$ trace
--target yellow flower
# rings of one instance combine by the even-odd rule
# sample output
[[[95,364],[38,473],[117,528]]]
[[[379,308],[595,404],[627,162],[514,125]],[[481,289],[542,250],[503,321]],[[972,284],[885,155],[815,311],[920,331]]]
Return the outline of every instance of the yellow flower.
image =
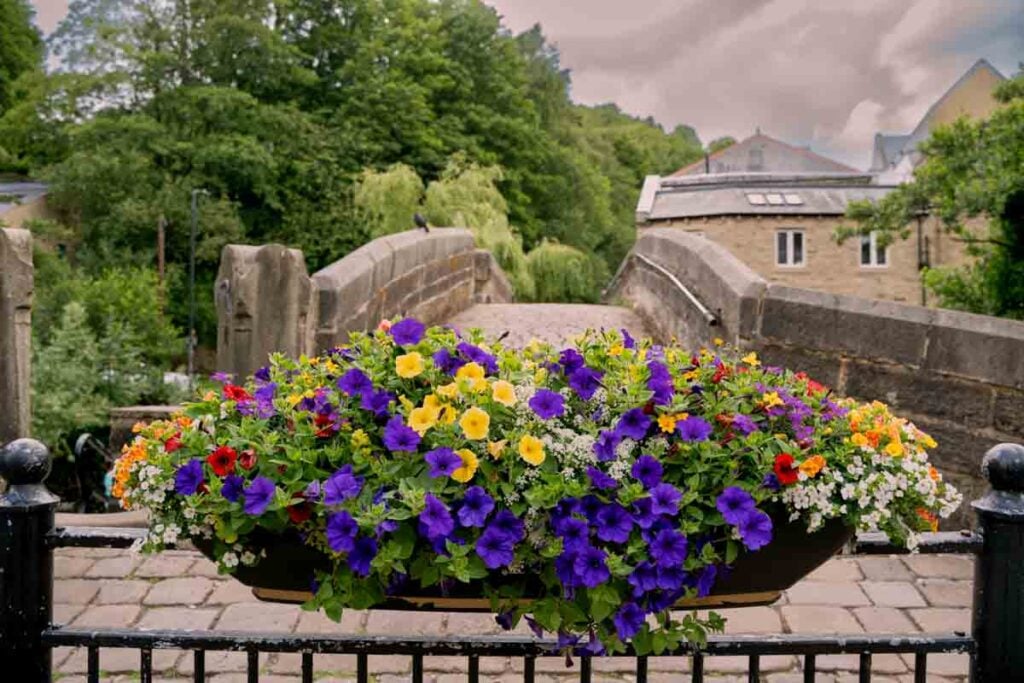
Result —
[[[485,439],[488,435],[490,419],[489,414],[477,407],[472,407],[465,412],[459,422],[461,428],[468,439],[475,440]]]
[[[608,352],[609,355],[615,357],[620,356],[624,351],[624,347],[620,344],[616,344],[610,348]]]
[[[766,408],[783,405],[784,403],[777,392],[767,392],[762,395],[762,402]]]
[[[440,412],[428,407],[420,407],[412,410],[409,415],[408,422],[408,426],[422,436],[432,427],[436,424]]]
[[[528,463],[537,466],[541,465],[546,458],[543,442],[539,439],[530,435],[525,435],[520,440],[518,449],[521,457]]]
[[[396,360],[396,371],[399,376],[406,379],[415,377],[422,373],[424,368],[423,358],[417,351],[399,356]]]
[[[682,377],[684,381],[691,382],[699,376],[699,370],[692,370],[683,374]]]
[[[440,417],[440,421],[447,425],[449,425],[455,422],[457,416],[457,412],[455,408],[449,405],[445,405],[442,410]]]
[[[131,428],[132,433],[137,434],[141,432],[145,428],[146,424],[142,422],[137,422],[133,424],[132,429]]]
[[[482,366],[475,362],[471,362],[462,366],[456,371],[456,380],[467,379],[474,380],[483,379],[485,375],[485,372]]]
[[[741,360],[751,366],[755,367],[760,365],[760,361],[758,360],[756,352],[752,352],[742,358]]]
[[[514,406],[517,401],[513,385],[507,381],[499,380],[492,385],[492,398],[497,402],[509,407]]]
[[[868,440],[866,436],[862,433],[857,432],[853,434],[850,438],[851,442],[856,446],[861,447],[868,445]]]
[[[351,442],[354,447],[358,448],[367,446],[370,442],[369,438],[365,431],[361,429],[356,429],[351,436]]]
[[[337,374],[338,366],[334,361],[328,359],[324,361],[324,366],[327,372],[333,374]]]
[[[819,455],[814,455],[809,458],[799,465],[799,470],[809,477],[812,478],[817,475],[826,464],[824,458]]]
[[[453,399],[457,397],[459,392],[457,384],[453,382],[436,388],[436,392],[444,398]]]
[[[461,483],[467,483],[472,479],[478,467],[479,463],[477,456],[471,451],[467,449],[460,449],[455,452],[462,460],[462,466],[455,470],[451,475],[452,479]]]
[[[474,392],[478,393],[482,393],[486,391],[490,386],[487,380],[483,378],[472,380],[471,384],[471,388]]]
[[[292,406],[294,406],[302,400],[302,396],[299,394],[292,394],[287,397],[288,403]]]
[[[676,418],[672,415],[665,414],[658,417],[658,424],[662,432],[667,433],[673,433],[676,427]]]
[[[893,440],[887,444],[884,450],[885,453],[893,457],[901,457],[906,453],[901,442],[897,440]]]
[[[723,339],[719,337],[713,338],[713,342],[715,346],[721,346],[725,343]]]
[[[401,395],[398,399],[403,408],[408,412],[415,408],[415,404],[405,395]]]
[[[921,432],[918,439],[926,448],[934,448],[937,446],[937,442],[929,435]]]
[[[439,398],[434,394],[430,394],[425,397],[423,403],[423,407],[433,409],[437,413],[439,413],[442,407]]]
[[[503,439],[498,441],[488,443],[487,448],[489,454],[496,459],[501,457],[507,445],[507,440]]]

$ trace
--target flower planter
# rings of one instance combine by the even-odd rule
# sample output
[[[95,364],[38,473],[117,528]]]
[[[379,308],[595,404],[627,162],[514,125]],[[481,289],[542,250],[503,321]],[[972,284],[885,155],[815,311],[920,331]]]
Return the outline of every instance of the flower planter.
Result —
[[[729,571],[718,580],[708,597],[679,601],[676,606],[680,608],[722,608],[773,604],[783,592],[834,556],[853,536],[853,530],[835,519],[814,533],[808,533],[803,522],[789,522],[781,511],[773,515],[775,540],[760,551],[741,555]],[[232,576],[252,589],[255,596],[262,601],[284,603],[300,603],[311,599],[310,583],[316,571],[329,571],[330,566],[323,553],[304,544],[296,534],[274,535],[265,532],[256,539],[259,548],[266,551],[266,556],[255,566],[239,566]],[[436,587],[418,590],[411,584],[399,595],[395,595],[377,609],[444,611],[489,612],[491,608],[478,583],[452,583],[444,593]],[[541,593],[541,587],[525,576],[508,575],[509,582],[520,582],[526,595]],[[193,542],[201,552],[214,559],[212,542],[197,539]]]

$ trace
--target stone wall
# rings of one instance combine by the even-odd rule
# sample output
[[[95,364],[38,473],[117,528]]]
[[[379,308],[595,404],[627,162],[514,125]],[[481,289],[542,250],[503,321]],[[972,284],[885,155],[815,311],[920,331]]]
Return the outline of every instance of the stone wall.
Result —
[[[964,493],[966,501],[978,498],[985,488],[979,469],[980,455],[999,441],[1024,443],[1024,323],[996,318],[797,288],[765,281],[718,244],[672,228],[649,229],[639,239],[608,294],[631,303],[663,337],[674,335],[690,346],[708,344],[715,336],[758,351],[767,363],[803,370],[840,393],[864,400],[880,399],[936,437],[940,444],[932,459]],[[633,257],[640,253],[675,275],[702,303],[719,315],[720,325],[709,327],[666,275]],[[971,514],[964,508],[957,522],[966,525]]]
[[[30,406],[31,309],[34,281],[32,255],[32,239],[28,230],[0,228],[0,444],[29,435],[31,415]]]
[[[476,302],[504,302],[512,300],[512,290],[503,272],[488,252],[476,249],[473,235],[465,229],[436,228],[427,233],[416,230],[381,237],[357,249],[309,277],[301,253],[274,244],[261,247],[228,246],[224,249],[216,287],[219,320],[218,369],[244,377],[265,363],[268,354],[276,350],[292,355],[316,353],[345,342],[351,332],[372,329],[380,320],[401,315],[417,317],[428,324],[439,324]]]

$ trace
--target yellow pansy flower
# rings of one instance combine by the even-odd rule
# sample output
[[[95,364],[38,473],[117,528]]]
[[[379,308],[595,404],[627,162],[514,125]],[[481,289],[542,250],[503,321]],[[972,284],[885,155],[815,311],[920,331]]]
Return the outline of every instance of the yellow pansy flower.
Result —
[[[742,358],[741,361],[753,367],[759,366],[761,364],[757,356],[756,352],[751,352]]]
[[[672,433],[676,427],[676,418],[672,415],[665,414],[658,417],[658,424],[662,432],[667,433]]]
[[[466,483],[470,481],[478,468],[479,462],[477,456],[471,451],[467,449],[460,449],[455,452],[462,460],[462,466],[457,469],[451,474],[451,478],[460,483]]]
[[[459,422],[461,428],[468,439],[475,440],[485,439],[488,435],[490,419],[489,414],[477,407],[472,407],[465,412]]]
[[[517,403],[514,387],[510,382],[503,380],[498,380],[492,386],[492,398],[497,402],[509,407],[513,406]]]
[[[410,352],[410,353],[398,356],[396,359],[396,373],[403,378],[413,378],[419,375],[423,372],[424,366],[423,357],[417,352]]]
[[[436,424],[439,411],[426,407],[420,407],[412,410],[409,415],[408,422],[408,426],[422,436],[432,427]]]
[[[544,461],[546,456],[543,442],[539,439],[530,435],[525,435],[520,440],[518,449],[521,457],[528,463],[537,466],[541,465]]]
[[[497,441],[488,443],[487,448],[489,454],[494,458],[500,458],[506,447],[508,441],[504,439]]]

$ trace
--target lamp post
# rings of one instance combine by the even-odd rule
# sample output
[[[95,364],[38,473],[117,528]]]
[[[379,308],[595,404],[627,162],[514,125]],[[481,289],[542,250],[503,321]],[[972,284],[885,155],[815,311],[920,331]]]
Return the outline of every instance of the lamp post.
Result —
[[[196,247],[198,224],[198,200],[200,195],[209,195],[205,189],[192,189],[191,194],[191,219],[189,249],[189,316],[187,346],[187,372],[189,380],[189,389],[191,393],[195,388],[194,368],[195,362],[194,357],[197,343],[196,326],[195,270],[196,260]]]

